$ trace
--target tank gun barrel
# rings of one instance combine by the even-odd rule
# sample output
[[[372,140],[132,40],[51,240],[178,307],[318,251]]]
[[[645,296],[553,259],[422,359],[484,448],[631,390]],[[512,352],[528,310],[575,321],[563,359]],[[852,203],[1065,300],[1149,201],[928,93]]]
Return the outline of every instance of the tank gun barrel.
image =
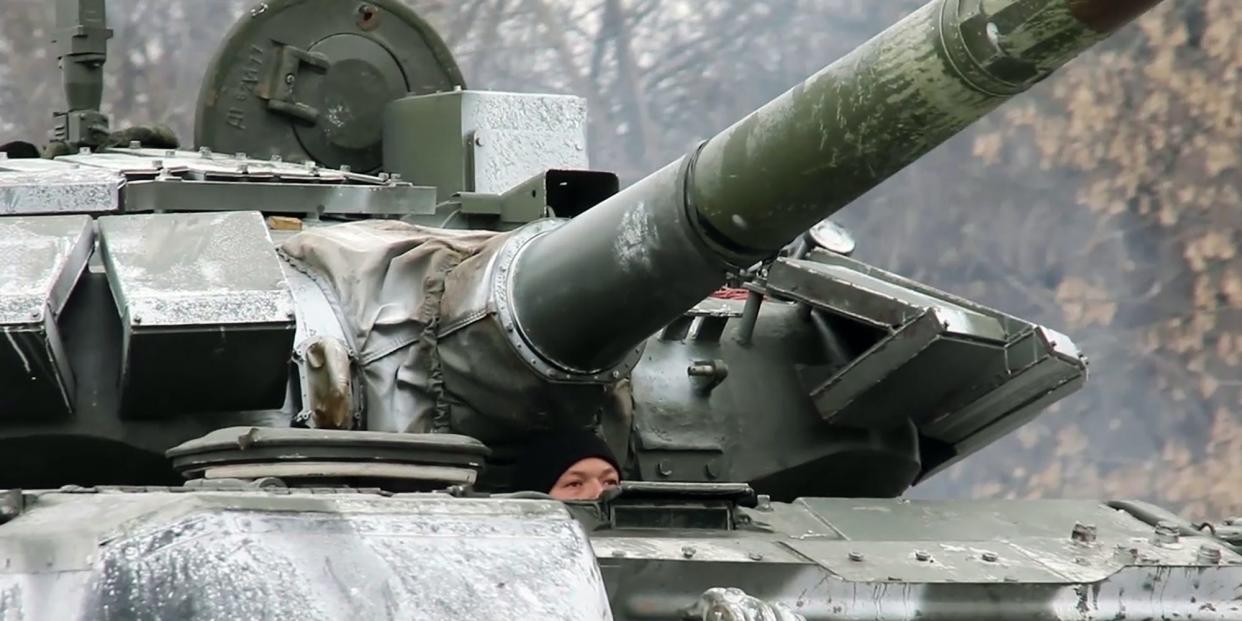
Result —
[[[630,187],[559,228],[531,240],[517,257],[512,288],[515,322],[526,342],[549,362],[569,372],[594,372],[617,363],[636,345],[723,283],[727,271],[753,264],[914,161],[1002,103],[1026,89],[1160,0],[934,0],[703,144],[695,151]]]

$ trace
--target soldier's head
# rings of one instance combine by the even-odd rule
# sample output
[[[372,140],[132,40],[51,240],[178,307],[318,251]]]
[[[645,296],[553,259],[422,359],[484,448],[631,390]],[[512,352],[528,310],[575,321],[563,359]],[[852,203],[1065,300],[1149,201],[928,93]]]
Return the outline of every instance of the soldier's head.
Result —
[[[585,430],[564,430],[543,435],[527,446],[517,461],[513,482],[516,490],[544,492],[560,500],[594,500],[605,491],[620,483],[620,466],[605,442],[592,432]]]

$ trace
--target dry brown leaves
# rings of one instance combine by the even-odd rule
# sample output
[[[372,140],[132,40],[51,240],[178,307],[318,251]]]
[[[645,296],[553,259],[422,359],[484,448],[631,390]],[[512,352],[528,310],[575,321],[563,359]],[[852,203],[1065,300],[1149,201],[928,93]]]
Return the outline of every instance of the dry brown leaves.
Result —
[[[1004,125],[976,137],[972,154],[990,166],[1006,167],[1006,144],[1020,137],[1034,142],[1042,169],[1069,171],[1082,181],[1076,194],[1079,208],[1090,212],[1105,232],[1138,223],[1159,233],[1153,248],[1171,248],[1162,260],[1134,251],[1135,265],[1153,275],[1150,295],[1123,293],[1103,275],[1114,273],[1087,265],[1065,274],[1053,290],[1067,328],[1077,336],[1108,325],[1128,336],[1130,356],[1156,370],[1151,386],[1171,404],[1143,421],[1126,420],[1125,425],[1148,425],[1164,446],[1144,457],[1113,460],[1093,453],[1087,432],[1073,424],[1037,422],[1016,433],[1019,446],[1041,456],[1040,470],[1023,474],[1017,487],[985,479],[974,484],[974,494],[991,497],[1148,497],[1201,517],[1242,513],[1242,262],[1238,250],[1242,234],[1242,3],[1232,0],[1165,3],[1146,16],[1120,41],[1067,67],[1047,96],[1006,109]],[[1129,326],[1114,325],[1118,318],[1149,314],[1158,319]],[[1088,416],[1111,417],[1110,412],[1090,412]],[[1193,424],[1201,433],[1180,432]],[[1108,429],[1123,426],[1117,417]]]

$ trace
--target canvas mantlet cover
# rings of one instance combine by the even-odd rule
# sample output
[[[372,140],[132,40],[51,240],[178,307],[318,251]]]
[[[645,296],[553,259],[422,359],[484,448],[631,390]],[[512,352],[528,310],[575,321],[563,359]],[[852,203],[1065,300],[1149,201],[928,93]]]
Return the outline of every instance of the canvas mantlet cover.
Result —
[[[354,347],[365,386],[365,426],[368,430],[399,432],[449,432],[473,436],[489,444],[512,444],[542,430],[566,426],[585,427],[603,425],[615,450],[625,451],[624,443],[612,429],[627,430],[631,400],[626,378],[604,385],[598,383],[558,384],[555,390],[519,356],[497,320],[492,296],[493,266],[497,256],[515,234],[437,229],[393,221],[368,221],[309,229],[281,243],[281,252],[296,266],[313,274],[336,300],[339,318]]]

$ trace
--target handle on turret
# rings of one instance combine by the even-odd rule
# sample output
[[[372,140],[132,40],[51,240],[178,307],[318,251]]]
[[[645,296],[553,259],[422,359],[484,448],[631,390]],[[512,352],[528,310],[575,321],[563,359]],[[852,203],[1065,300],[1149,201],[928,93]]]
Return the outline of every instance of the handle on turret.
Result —
[[[636,345],[722,284],[726,272],[769,256],[797,235],[883,181],[1016,94],[1023,91],[1160,0],[935,0],[705,143],[697,151],[646,178],[557,229],[531,239],[521,251],[512,270],[513,322],[533,351],[567,373],[593,373],[616,364]]]

